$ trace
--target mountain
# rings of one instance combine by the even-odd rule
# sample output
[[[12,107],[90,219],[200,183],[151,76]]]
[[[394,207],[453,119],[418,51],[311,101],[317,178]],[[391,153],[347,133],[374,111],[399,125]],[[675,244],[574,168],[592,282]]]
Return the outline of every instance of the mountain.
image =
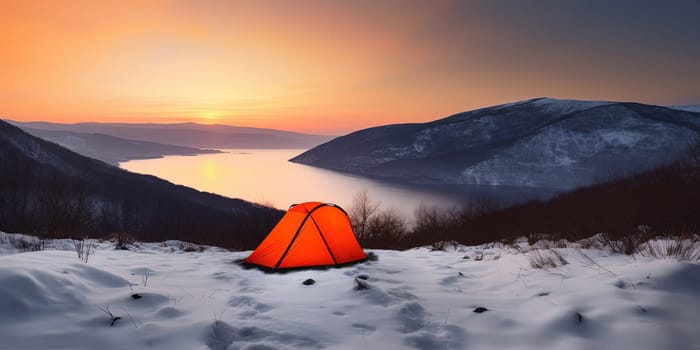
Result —
[[[700,104],[695,104],[697,105],[683,105],[669,106],[669,108],[673,108],[674,109],[700,113]]]
[[[21,122],[13,121],[11,123],[22,128],[97,134],[102,134],[130,140],[144,141],[195,148],[261,148],[306,149],[330,140],[332,136],[299,133],[270,129],[221,125],[208,125],[192,123],[162,124],[88,123],[64,124],[41,122]]]
[[[130,140],[103,134],[95,133],[85,133],[55,130],[49,130],[29,128],[26,127],[22,129],[35,136],[58,144],[75,152],[88,157],[98,159],[110,164],[116,165],[120,162],[136,159],[158,158],[167,155],[192,155],[208,153],[219,153],[219,150],[203,149],[163,144],[145,141]]]
[[[289,161],[330,169],[401,182],[431,184],[471,184],[524,186],[569,189],[591,184],[605,179],[649,169],[682,157],[700,133],[700,114],[658,106],[633,103],[565,100],[545,98],[538,98],[529,100],[470,111],[422,124],[397,124],[365,129],[335,139],[301,154]]]
[[[233,199],[176,185],[152,176],[134,174],[94,159],[82,156],[58,145],[33,136],[10,124],[0,121],[0,230],[12,232],[33,232],[53,236],[70,236],[78,233],[98,237],[102,237],[117,232],[128,232],[146,240],[178,239],[231,247],[250,248],[259,242],[281,215],[280,211],[260,206],[238,199]]]

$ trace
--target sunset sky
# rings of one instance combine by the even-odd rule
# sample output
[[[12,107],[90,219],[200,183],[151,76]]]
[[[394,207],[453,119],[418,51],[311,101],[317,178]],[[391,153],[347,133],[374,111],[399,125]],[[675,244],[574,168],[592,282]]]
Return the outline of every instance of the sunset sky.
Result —
[[[540,96],[583,99],[622,100],[661,104],[700,104],[700,1],[595,0],[499,1],[407,1],[258,1],[26,1],[0,0],[0,118],[65,122],[93,121],[116,122],[200,122],[276,128],[307,132],[337,134],[378,124],[427,121],[465,110]]]

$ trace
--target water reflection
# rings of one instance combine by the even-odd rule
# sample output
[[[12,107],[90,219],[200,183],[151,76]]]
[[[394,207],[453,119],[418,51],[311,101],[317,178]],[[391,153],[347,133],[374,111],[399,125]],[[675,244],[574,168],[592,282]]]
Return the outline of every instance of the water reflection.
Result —
[[[290,204],[308,201],[319,201],[335,203],[347,208],[351,206],[353,198],[360,191],[367,190],[371,198],[381,203],[381,208],[394,210],[410,219],[418,206],[422,203],[429,206],[452,207],[461,207],[471,199],[489,197],[501,202],[512,202],[524,198],[529,198],[549,194],[549,192],[529,189],[481,186],[418,186],[390,183],[289,162],[286,161],[304,150],[274,150],[228,149],[224,153],[193,156],[167,156],[159,159],[137,160],[121,163],[121,167],[133,172],[155,175],[177,184],[185,185],[196,189],[273,206],[280,209],[287,209]]]

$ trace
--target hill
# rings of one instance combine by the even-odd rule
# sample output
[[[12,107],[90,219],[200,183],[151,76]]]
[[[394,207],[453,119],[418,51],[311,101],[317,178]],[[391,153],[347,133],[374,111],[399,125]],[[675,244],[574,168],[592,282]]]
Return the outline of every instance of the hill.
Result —
[[[630,103],[564,100],[540,98],[461,113],[424,124],[397,124],[365,129],[338,138],[300,154],[291,161],[319,167],[401,182],[441,184],[473,184],[523,186],[571,189],[591,184],[616,176],[627,175],[669,163],[681,157],[700,133],[700,114],[658,106]]]
[[[63,124],[44,122],[20,122],[12,121],[11,123],[22,128],[27,128],[45,130],[103,134],[130,140],[144,141],[195,148],[263,148],[286,149],[304,149],[312,147],[327,141],[333,137],[330,136],[299,133],[272,129],[230,126],[226,125],[208,125],[193,123],[175,123],[169,124],[147,123],[136,124],[120,123],[87,123]]]
[[[700,104],[695,104],[697,105],[681,105],[669,106],[670,108],[687,111],[700,113]]]
[[[117,165],[121,162],[136,159],[158,158],[167,155],[192,155],[210,153],[217,153],[221,151],[206,149],[202,149],[143,141],[129,140],[103,134],[95,133],[85,133],[55,130],[49,130],[29,128],[22,129],[33,135],[58,144],[75,152],[88,157],[100,160],[113,165]]]
[[[5,122],[0,121],[0,230],[15,232],[31,232],[43,235],[59,237],[82,235],[101,237],[117,232],[127,232],[145,240],[179,239],[228,247],[255,247],[281,215],[280,211],[260,206],[238,199],[233,199],[176,185],[152,176],[134,174],[94,159],[85,157],[52,143],[33,136]]]
[[[574,190],[544,201],[533,201],[505,208],[494,208],[474,206],[459,213],[446,213],[430,210],[417,220],[419,224],[410,232],[405,232],[400,240],[391,235],[384,235],[383,239],[376,239],[375,246],[401,246],[408,247],[431,244],[437,241],[455,241],[466,244],[483,243],[525,236],[533,240],[545,238],[555,241],[562,239],[575,240],[601,233],[613,240],[619,240],[625,244],[613,243],[614,248],[630,253],[634,252],[638,245],[649,239],[668,235],[698,238],[700,230],[700,208],[697,204],[700,200],[700,144],[682,160],[638,174]]]

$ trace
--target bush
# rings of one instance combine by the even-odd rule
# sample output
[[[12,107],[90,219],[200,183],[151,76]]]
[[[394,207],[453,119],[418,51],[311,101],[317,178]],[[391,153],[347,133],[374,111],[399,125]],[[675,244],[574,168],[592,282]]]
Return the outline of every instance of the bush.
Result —
[[[700,242],[690,239],[686,239],[678,237],[667,237],[663,239],[653,240],[648,241],[641,252],[657,258],[672,258],[681,261],[700,261]]]
[[[552,268],[556,268],[568,264],[568,261],[557,251],[553,249],[549,250],[541,250],[537,249],[530,252],[529,260],[531,267],[541,269]]]
[[[627,255],[631,255],[642,252],[642,245],[646,240],[641,233],[634,234],[623,236],[618,239],[614,240],[610,238],[608,234],[600,234],[596,236],[604,245],[610,248],[612,252],[619,253]]]
[[[87,263],[92,252],[94,252],[95,246],[94,242],[87,238],[80,240],[74,240],[75,249],[79,259],[84,262]]]
[[[128,245],[130,245],[137,241],[136,236],[124,231],[123,231],[113,233],[110,237],[110,241],[111,240],[115,242],[115,249],[128,249]]]
[[[446,241],[440,240],[442,241],[436,241],[431,244],[431,251],[444,251],[448,249],[449,248],[455,249],[459,244],[458,242],[454,241]]]
[[[45,239],[31,236],[27,236],[18,234],[8,234],[7,239],[8,243],[19,251],[23,252],[42,251],[46,249],[48,241]]]
[[[410,241],[409,245],[415,246],[428,245],[442,241],[455,241],[464,242],[466,239],[465,234],[465,226],[459,211],[455,209],[447,209],[432,207],[422,205],[415,211],[415,225],[410,234]]]
[[[404,239],[407,232],[407,224],[403,217],[393,210],[379,211],[380,203],[371,200],[366,191],[362,191],[355,195],[353,206],[350,209],[349,216],[353,230],[358,241],[362,246],[370,248],[399,249],[405,245]]]
[[[193,244],[186,242],[182,247],[181,249],[185,252],[202,252],[205,250],[205,246],[197,245],[198,244]]]
[[[368,228],[370,221],[377,211],[380,204],[371,200],[366,190],[356,194],[353,201],[353,204],[349,211],[349,218],[354,232],[359,242],[364,245],[367,240],[369,235]]]
[[[364,246],[371,248],[375,247],[389,249],[396,249],[400,247],[402,238],[405,236],[407,230],[405,221],[400,215],[393,211],[383,211],[371,217],[366,227],[365,235],[361,243]]]

